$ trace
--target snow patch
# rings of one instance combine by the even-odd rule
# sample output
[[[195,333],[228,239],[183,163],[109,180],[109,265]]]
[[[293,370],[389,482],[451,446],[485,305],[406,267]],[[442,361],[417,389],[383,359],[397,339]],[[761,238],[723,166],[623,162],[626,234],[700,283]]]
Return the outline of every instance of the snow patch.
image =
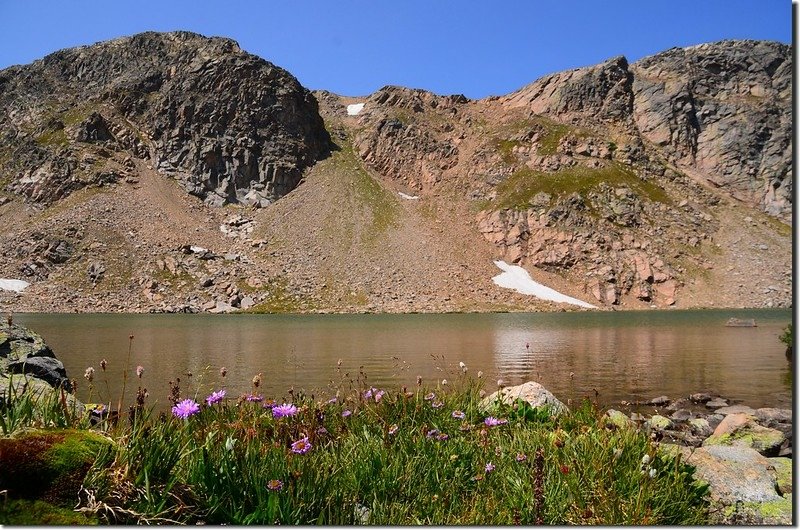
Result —
[[[353,104],[347,105],[347,114],[351,116],[354,116],[359,114],[363,109],[365,104],[363,103],[356,103],[358,104]]]
[[[512,289],[522,294],[532,295],[541,299],[562,303],[566,303],[586,308],[598,308],[595,306],[575,298],[570,297],[543,285],[533,280],[525,269],[521,267],[507,264],[505,261],[493,261],[497,267],[505,272],[491,278],[496,285],[502,287]]]
[[[408,200],[418,200],[419,198],[419,196],[414,196],[406,194],[402,192],[398,192],[401,198]]]
[[[20,293],[26,289],[30,284],[27,282],[22,280],[8,279],[4,279],[0,278],[0,290],[7,290],[16,292]]]

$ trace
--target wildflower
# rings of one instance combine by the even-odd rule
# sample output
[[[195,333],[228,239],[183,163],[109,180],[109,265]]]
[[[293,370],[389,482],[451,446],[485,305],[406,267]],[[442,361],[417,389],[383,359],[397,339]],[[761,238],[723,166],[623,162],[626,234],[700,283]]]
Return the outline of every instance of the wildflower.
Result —
[[[503,425],[508,423],[508,421],[504,419],[498,419],[494,417],[490,416],[485,418],[484,423],[486,426],[491,427]]]
[[[273,416],[276,418],[286,417],[295,415],[297,412],[297,407],[291,404],[287,404],[283,404],[278,406],[273,407],[272,410]]]
[[[143,366],[139,365],[138,365],[136,369],[136,373],[138,378],[141,379],[143,375],[144,370]]]
[[[283,485],[282,481],[276,479],[272,479],[267,482],[267,489],[268,489],[272,491],[279,491],[282,489]]]
[[[642,457],[642,465],[647,465],[650,461],[650,456],[646,454]]]
[[[254,387],[258,388],[261,382],[262,378],[262,374],[260,373],[253,377],[252,382],[254,386]]]
[[[444,405],[443,402],[439,401],[436,401],[431,404],[432,408],[436,409],[440,408]]]
[[[225,366],[221,367],[219,372],[221,377],[223,377],[224,378],[227,374],[227,370]]]
[[[373,389],[370,389],[363,393],[363,395],[364,399],[368,399],[372,397],[373,395]]]
[[[656,475],[656,469],[651,467],[649,471],[649,476],[650,478],[654,478]]]
[[[517,453],[515,459],[518,462],[523,462],[527,460],[527,456],[523,453]]]
[[[423,399],[429,401],[435,399],[436,395],[432,392],[423,397],[425,398]]]
[[[93,380],[95,371],[93,367],[88,367],[85,372],[84,377],[91,383]]]
[[[396,424],[392,424],[388,430],[388,434],[391,435],[392,435],[396,434],[399,429],[398,425]]]
[[[437,440],[442,441],[449,439],[449,435],[445,433],[441,433],[436,436]]]
[[[498,388],[502,388],[503,387],[505,383],[503,379],[498,379],[497,382],[497,386]]]
[[[341,415],[346,418],[347,417],[348,417],[353,413],[349,410],[347,409],[343,411]]]
[[[445,379],[443,379],[441,383],[443,387],[448,385],[448,381]]]
[[[379,403],[385,394],[385,392],[384,390],[380,390],[374,394],[374,398],[376,403]]]
[[[249,394],[244,398],[249,402],[260,402],[263,400],[263,396],[254,394]]]
[[[321,435],[325,435],[329,433],[325,427],[323,425],[316,430],[316,434]]]
[[[335,404],[338,400],[338,399],[335,395],[334,397],[330,399],[325,403],[328,404]]]
[[[464,362],[459,362],[459,366],[463,374],[467,372],[467,367]]]
[[[452,412],[451,416],[456,419],[465,419],[465,414],[463,411],[457,410]]]
[[[488,463],[487,463],[485,467],[485,471],[487,474],[492,472],[495,468],[495,466],[490,462]]]
[[[104,372],[106,370],[107,362],[105,359],[102,359],[100,363],[101,368]]]
[[[435,437],[439,434],[439,430],[437,429],[433,429],[429,431],[428,431],[426,435],[426,437],[430,439]]]
[[[480,380],[481,377],[482,379],[483,373],[482,371],[478,371],[477,376]]]
[[[561,465],[559,468],[559,471],[563,474],[565,475],[569,473],[570,469],[569,467],[565,465]]]
[[[199,412],[200,411],[200,407],[198,403],[191,399],[186,399],[179,402],[174,406],[172,408],[172,414],[176,417],[183,419],[185,419]]]
[[[276,400],[270,399],[269,400],[265,400],[263,403],[263,407],[266,408],[274,408],[277,404]]]
[[[298,454],[304,454],[308,452],[312,448],[312,444],[309,441],[307,435],[299,440],[295,441],[291,446],[291,452]]]
[[[206,398],[207,405],[212,405],[221,401],[222,401],[226,394],[226,392],[224,389],[219,391],[213,392]]]

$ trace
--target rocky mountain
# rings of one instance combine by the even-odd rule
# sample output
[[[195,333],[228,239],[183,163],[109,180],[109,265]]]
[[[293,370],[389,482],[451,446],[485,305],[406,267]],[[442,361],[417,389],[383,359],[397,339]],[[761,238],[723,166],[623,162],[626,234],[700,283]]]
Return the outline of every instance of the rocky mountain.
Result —
[[[37,62],[0,71],[0,278],[27,280],[32,285],[21,294],[0,290],[0,307],[13,310],[206,311],[470,311],[554,309],[560,306],[498,287],[491,278],[500,272],[491,261],[500,259],[524,267],[537,282],[604,308],[787,306],[791,305],[791,49],[771,42],[727,41],[667,51],[631,64],[621,56],[598,65],[550,75],[506,96],[476,100],[399,87],[385,87],[361,99],[305,89],[287,72],[242,50],[231,40],[181,33],[148,33],[54,53]]]

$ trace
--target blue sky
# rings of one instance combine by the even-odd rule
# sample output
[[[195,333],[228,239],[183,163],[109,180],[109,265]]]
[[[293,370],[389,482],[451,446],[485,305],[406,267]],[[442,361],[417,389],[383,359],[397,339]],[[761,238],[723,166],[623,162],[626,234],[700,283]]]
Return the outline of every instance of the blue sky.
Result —
[[[658,2],[650,0],[572,0],[489,0],[483,1],[457,0],[267,0],[263,1],[151,0],[0,0],[0,69],[15,64],[25,64],[61,48],[86,44],[148,30],[164,31],[181,29],[236,39],[244,49],[289,70],[309,89],[326,89],[343,95],[365,95],[389,84],[428,89],[441,94],[462,93],[472,98],[506,94],[548,73],[597,63],[620,54],[632,61],[669,48],[731,38],[764,39],[792,43],[792,17],[790,0],[677,0]]]

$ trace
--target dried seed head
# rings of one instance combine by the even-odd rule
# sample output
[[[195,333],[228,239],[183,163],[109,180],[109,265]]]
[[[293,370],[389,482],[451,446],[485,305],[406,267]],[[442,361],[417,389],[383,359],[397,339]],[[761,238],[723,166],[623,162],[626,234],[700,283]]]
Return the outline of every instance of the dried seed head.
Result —
[[[85,372],[84,376],[90,383],[93,381],[95,369],[92,367],[88,367]]]
[[[143,366],[139,365],[138,365],[136,369],[136,373],[138,378],[141,379],[143,375],[144,370]]]
[[[420,386],[421,386],[422,382],[422,378],[419,374],[417,377],[417,385]]]
[[[226,376],[227,372],[226,366],[225,368],[224,366],[220,368],[220,376],[224,378]]]
[[[107,362],[105,359],[102,359],[100,362],[101,369],[104,371],[106,370]]]
[[[253,377],[252,382],[254,386],[254,387],[258,388],[260,386],[262,378],[262,374],[260,373]]]

